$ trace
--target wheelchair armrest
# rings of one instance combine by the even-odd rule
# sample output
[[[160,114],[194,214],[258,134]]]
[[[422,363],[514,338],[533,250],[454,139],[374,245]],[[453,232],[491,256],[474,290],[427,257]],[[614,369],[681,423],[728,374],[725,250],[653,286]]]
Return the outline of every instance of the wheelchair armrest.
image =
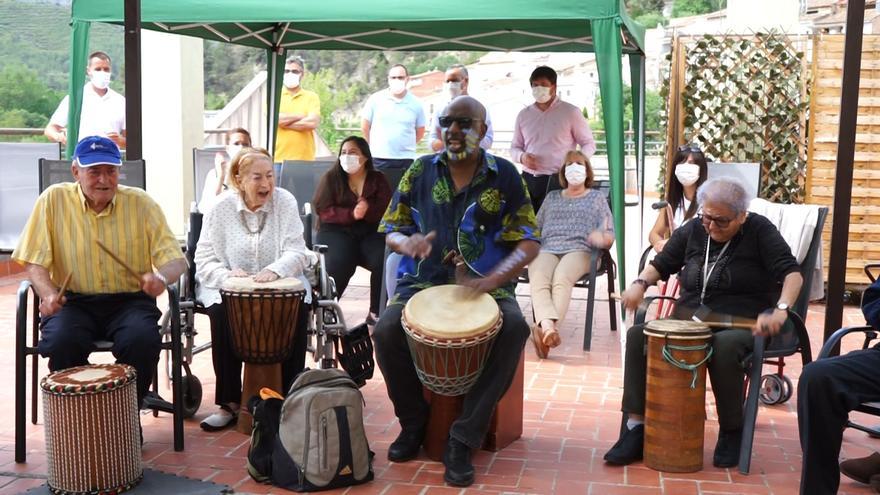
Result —
[[[659,295],[657,296],[649,296],[644,298],[643,302],[636,311],[634,318],[634,324],[640,324],[645,322],[645,318],[647,313],[647,310],[654,301],[659,300],[666,300],[674,302],[678,298],[671,296],[665,296]]]
[[[865,348],[871,340],[878,338],[878,330],[870,326],[854,326],[852,327],[843,327],[834,332],[823,345],[817,359],[821,359],[829,357],[833,349],[839,344],[843,337],[851,333],[860,332],[865,334]]]

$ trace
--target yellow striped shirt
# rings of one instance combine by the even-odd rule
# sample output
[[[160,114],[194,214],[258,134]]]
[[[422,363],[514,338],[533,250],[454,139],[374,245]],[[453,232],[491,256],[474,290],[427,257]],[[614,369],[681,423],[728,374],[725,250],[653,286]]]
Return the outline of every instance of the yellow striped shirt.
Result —
[[[22,264],[31,263],[47,268],[54,283],[60,286],[67,274],[72,272],[70,291],[87,294],[100,294],[140,291],[140,282],[96,245],[96,239],[100,241],[139,273],[147,273],[169,262],[183,257],[178,243],[173,235],[159,206],[144,190],[119,185],[112,203],[99,214],[90,209],[78,183],[64,183],[51,186],[41,194],[20,237],[19,243],[12,255],[12,259]]]

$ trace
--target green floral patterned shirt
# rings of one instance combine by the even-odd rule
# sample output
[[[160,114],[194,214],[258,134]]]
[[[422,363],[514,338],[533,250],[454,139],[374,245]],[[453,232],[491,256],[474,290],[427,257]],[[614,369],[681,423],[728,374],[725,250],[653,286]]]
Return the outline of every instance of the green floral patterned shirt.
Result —
[[[516,169],[509,161],[482,151],[481,162],[471,183],[455,193],[445,153],[424,156],[415,160],[404,174],[379,226],[379,231],[385,233],[397,232],[407,234],[437,232],[429,258],[417,261],[407,257],[400,264],[396,293],[391,303],[407,301],[413,294],[425,288],[454,282],[454,267],[442,264],[443,258],[453,249],[461,253],[473,276],[485,276],[523,240],[541,241],[535,215],[525,184]],[[491,293],[496,299],[514,297],[514,280]]]

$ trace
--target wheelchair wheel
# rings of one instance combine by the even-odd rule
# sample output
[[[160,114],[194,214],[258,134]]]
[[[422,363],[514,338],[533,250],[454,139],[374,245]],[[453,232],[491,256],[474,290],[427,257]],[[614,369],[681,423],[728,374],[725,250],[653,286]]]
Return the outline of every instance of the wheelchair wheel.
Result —
[[[794,389],[793,388],[793,384],[790,378],[783,374],[780,378],[782,379],[784,385],[783,390],[783,394],[777,404],[781,404],[788,401],[792,397]]]
[[[199,379],[195,375],[189,374],[184,374],[182,378],[183,392],[183,415],[185,419],[191,418],[199,409],[203,394],[202,386]]]
[[[769,405],[779,404],[785,393],[785,382],[776,374],[762,375],[761,390],[759,397],[762,403]]]

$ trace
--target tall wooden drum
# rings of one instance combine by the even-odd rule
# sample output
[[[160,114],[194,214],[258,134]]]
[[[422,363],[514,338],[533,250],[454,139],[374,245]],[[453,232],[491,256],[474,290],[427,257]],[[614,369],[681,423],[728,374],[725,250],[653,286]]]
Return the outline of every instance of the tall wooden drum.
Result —
[[[75,367],[53,373],[41,380],[45,421],[45,432],[48,466],[48,486],[54,494],[69,494],[120,493],[137,485],[143,479],[135,368],[120,364],[101,364]]]
[[[706,365],[712,354],[711,340],[712,332],[708,327],[698,322],[677,320],[655,320],[647,323],[644,333],[648,338],[645,428],[644,463],[647,467],[666,472],[694,472],[702,469],[705,414]]]
[[[288,356],[293,346],[296,324],[305,294],[303,284],[296,278],[282,278],[271,282],[259,283],[248,277],[227,278],[220,291],[228,316],[233,350],[245,364],[240,412],[237,427],[238,431],[247,434],[251,433],[253,418],[247,410],[246,404],[251,397],[258,394],[261,388],[268,387],[285,395],[287,391],[282,389],[282,371],[281,364]]]

